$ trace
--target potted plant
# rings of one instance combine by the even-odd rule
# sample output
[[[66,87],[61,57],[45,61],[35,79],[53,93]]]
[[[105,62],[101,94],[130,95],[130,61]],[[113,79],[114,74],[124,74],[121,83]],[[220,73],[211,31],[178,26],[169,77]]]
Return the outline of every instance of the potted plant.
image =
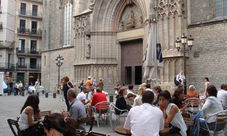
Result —
[[[41,27],[40,29],[39,27],[38,34],[42,35],[42,32]]]
[[[3,24],[4,23],[0,22],[0,29],[3,29]]]
[[[30,28],[26,29],[26,33],[30,34],[28,33],[30,33],[30,29],[28,29]]]

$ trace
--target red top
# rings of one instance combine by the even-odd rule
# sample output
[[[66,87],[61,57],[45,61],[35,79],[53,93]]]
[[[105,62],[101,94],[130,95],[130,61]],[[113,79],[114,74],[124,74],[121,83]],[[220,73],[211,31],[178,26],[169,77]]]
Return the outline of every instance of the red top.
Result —
[[[91,105],[93,106],[100,102],[105,101],[107,101],[106,95],[104,93],[100,92],[97,92],[93,95]],[[96,108],[99,109],[99,105],[98,104]]]

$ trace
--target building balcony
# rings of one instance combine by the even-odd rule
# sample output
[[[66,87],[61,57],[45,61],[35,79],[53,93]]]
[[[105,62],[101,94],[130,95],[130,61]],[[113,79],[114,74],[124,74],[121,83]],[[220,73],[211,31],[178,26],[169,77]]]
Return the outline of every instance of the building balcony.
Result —
[[[13,41],[14,42],[6,41],[0,41],[0,49],[6,49],[13,50],[14,48],[15,42]]]
[[[38,19],[42,19],[42,12],[40,12],[28,10],[19,9],[18,11],[18,15],[22,17],[25,17]]]
[[[17,30],[17,34],[20,35],[27,36],[42,37],[42,31],[39,27],[39,29],[35,28],[37,29],[32,29],[21,27],[20,26]]]
[[[15,69],[16,65],[15,64],[7,63],[2,63],[1,61],[0,66],[1,71],[2,70],[6,70],[13,71]]]
[[[37,70],[40,71],[41,69],[41,64],[32,64],[30,63],[26,64],[28,63],[22,64],[17,63],[16,66],[16,70],[21,71],[33,70]]]
[[[41,50],[39,49],[29,49],[31,48],[18,49],[17,47],[16,52],[17,56],[32,56],[41,57],[41,53],[40,55]]]

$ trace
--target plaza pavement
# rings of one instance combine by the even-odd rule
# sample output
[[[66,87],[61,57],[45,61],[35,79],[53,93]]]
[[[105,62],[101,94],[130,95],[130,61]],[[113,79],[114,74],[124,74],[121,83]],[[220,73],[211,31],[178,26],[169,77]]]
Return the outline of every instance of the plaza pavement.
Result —
[[[8,118],[15,119],[19,116],[20,110],[24,103],[27,97],[28,96],[9,96],[6,94],[2,95],[4,96],[0,96],[0,117],[1,115],[0,124],[0,136],[13,136],[13,134],[10,129],[8,124],[7,121]],[[66,109],[65,102],[63,102],[59,101],[59,95],[57,95],[57,98],[53,98],[53,97],[50,93],[48,99],[47,97],[46,99],[44,94],[40,94],[40,109],[43,110],[50,110],[53,112],[61,112],[59,111],[63,108]],[[105,121],[101,121],[99,129],[96,124],[93,127],[93,131],[100,132],[108,134],[112,136],[119,136],[119,134],[115,133],[111,126],[110,125],[105,123]]]

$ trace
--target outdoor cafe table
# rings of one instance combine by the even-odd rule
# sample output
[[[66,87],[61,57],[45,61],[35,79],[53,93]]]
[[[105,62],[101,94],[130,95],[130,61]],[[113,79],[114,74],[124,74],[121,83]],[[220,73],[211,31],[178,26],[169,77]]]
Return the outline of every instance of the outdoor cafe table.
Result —
[[[122,126],[118,126],[115,128],[115,132],[122,135],[128,135],[130,134],[126,134],[126,129]],[[167,134],[169,129],[170,128],[166,127],[161,131],[160,132],[159,134],[162,135],[160,136]]]

